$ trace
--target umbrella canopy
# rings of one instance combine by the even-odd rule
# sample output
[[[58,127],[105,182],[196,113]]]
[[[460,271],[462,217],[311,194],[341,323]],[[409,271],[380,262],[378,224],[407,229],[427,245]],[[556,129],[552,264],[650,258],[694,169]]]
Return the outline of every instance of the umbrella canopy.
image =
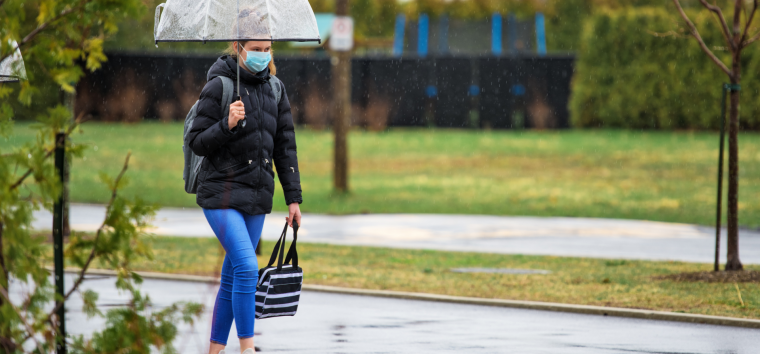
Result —
[[[334,21],[336,16],[332,13],[315,13],[316,20],[319,30],[320,39],[329,37],[332,27]],[[320,46],[321,42],[317,43],[311,42],[294,42],[289,45],[298,48],[315,48]]]
[[[16,41],[9,41],[11,48],[15,48],[15,52],[0,63],[0,82],[17,82],[21,80],[27,80],[25,68],[22,56]]]
[[[249,40],[290,41],[321,41],[316,20],[308,0],[169,0],[157,7],[154,31],[154,42],[222,41]]]

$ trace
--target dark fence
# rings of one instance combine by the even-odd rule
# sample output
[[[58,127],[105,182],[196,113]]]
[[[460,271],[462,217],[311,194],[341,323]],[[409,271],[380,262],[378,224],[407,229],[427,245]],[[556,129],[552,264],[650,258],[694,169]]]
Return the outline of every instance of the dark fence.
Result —
[[[568,103],[574,58],[569,56],[551,57],[447,57],[425,58],[354,58],[352,65],[352,121],[354,125],[376,130],[391,126],[429,126],[467,128],[538,128],[545,129],[569,127]],[[77,88],[76,110],[103,120],[138,121],[144,118],[168,121],[182,119],[197,98],[206,80],[206,73],[215,57],[159,56],[120,54],[110,54],[102,70],[87,74]],[[296,123],[320,128],[331,124],[331,105],[330,58],[277,57],[278,77],[284,82]]]

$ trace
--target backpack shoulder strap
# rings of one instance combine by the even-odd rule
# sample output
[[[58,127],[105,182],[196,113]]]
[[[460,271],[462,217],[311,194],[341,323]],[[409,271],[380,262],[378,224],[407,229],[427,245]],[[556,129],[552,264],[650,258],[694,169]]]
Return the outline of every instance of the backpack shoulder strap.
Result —
[[[223,85],[223,89],[221,105],[222,111],[222,119],[227,116],[228,116],[229,112],[229,106],[232,102],[233,91],[233,87],[234,83],[230,78],[223,76],[218,76],[221,80]]]
[[[281,81],[275,76],[270,74],[270,78],[269,83],[271,85],[273,93],[274,93],[276,101],[279,104],[282,94]]]

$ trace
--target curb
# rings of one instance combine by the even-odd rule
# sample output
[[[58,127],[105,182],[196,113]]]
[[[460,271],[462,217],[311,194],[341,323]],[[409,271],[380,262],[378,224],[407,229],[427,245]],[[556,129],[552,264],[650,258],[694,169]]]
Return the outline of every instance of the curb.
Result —
[[[583,314],[654,320],[716,325],[749,328],[760,328],[760,320],[693,314],[622,308],[529,301],[479,298],[383,290],[372,290],[308,284],[303,284],[303,290],[343,294],[392,298],[488,306]],[[144,278],[179,281],[218,283],[219,279],[215,277],[179,274],[172,274],[152,272],[134,272]],[[117,273],[111,270],[91,269],[86,273],[92,275],[105,275],[112,276]],[[67,268],[64,272],[71,273],[78,273],[79,269]]]

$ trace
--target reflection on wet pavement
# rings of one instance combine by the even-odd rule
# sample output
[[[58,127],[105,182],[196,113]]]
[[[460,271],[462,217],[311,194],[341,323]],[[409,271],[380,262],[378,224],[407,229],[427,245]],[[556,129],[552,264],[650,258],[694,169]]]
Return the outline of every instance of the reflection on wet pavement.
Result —
[[[694,225],[633,220],[554,217],[524,217],[469,215],[405,214],[334,215],[304,214],[302,227],[299,232],[299,241],[335,244],[478,252],[659,260],[674,260],[709,263],[713,262],[715,237],[713,228]],[[159,211],[153,223],[155,234],[190,237],[215,237],[200,208],[164,208]],[[105,214],[105,207],[98,205],[71,204],[71,223],[74,230],[93,231],[99,226]],[[740,230],[743,264],[760,264],[760,231]],[[272,240],[279,236],[286,214],[275,212],[266,217],[262,238]],[[51,228],[52,216],[48,211],[35,211],[33,227],[42,230]],[[722,237],[721,249],[725,250],[726,237]],[[724,252],[721,257],[725,261]]]
[[[263,352],[308,353],[544,353],[612,354],[619,353],[717,353],[756,353],[760,339],[760,330],[659,321],[655,321],[506,308],[311,292],[304,291],[297,316],[256,321],[256,346]],[[206,303],[206,313],[194,328],[186,325],[181,326],[181,336],[175,343],[180,353],[206,353],[208,346],[210,313],[218,285],[214,284],[146,279],[142,287],[157,306],[162,307],[178,301],[193,301]],[[72,332],[86,334],[103,325],[103,319],[89,320],[81,313],[81,300],[76,298],[68,303],[68,326]],[[99,304],[124,304],[124,298],[115,291],[112,278],[92,277],[83,284],[101,293]],[[239,353],[233,324],[227,353]],[[18,299],[19,285],[11,288]],[[72,278],[67,277],[67,285],[72,284]]]

